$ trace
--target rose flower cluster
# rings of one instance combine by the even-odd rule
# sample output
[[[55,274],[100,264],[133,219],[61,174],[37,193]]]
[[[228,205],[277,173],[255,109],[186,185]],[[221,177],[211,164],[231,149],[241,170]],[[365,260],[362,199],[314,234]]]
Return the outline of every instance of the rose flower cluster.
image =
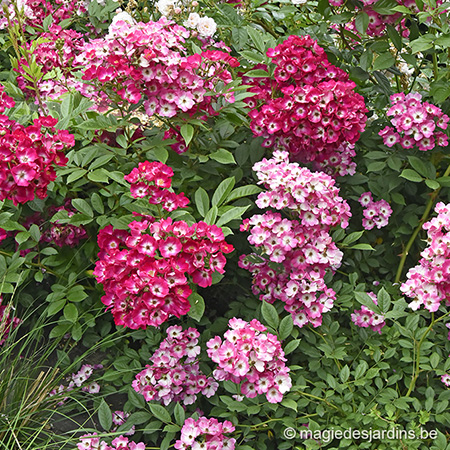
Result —
[[[253,78],[244,77],[244,83],[252,85],[249,91],[257,94],[246,101],[252,109],[249,114],[251,119],[250,126],[254,135],[265,137],[264,146],[280,150],[287,150],[293,159],[304,162],[313,161],[318,165],[331,158],[342,161],[336,172],[348,173],[345,166],[348,156],[340,157],[341,153],[348,155],[348,147],[356,142],[365,127],[366,118],[365,114],[366,110],[363,97],[354,92],[355,85],[344,71],[329,63],[324,50],[309,36],[291,36],[276,48],[267,50],[267,56],[271,58],[275,68],[273,78]]]
[[[362,226],[367,230],[372,230],[375,226],[379,229],[388,225],[389,218],[392,213],[392,209],[389,204],[386,200],[373,201],[371,192],[365,192],[359,197],[359,202],[364,209],[363,214],[364,217],[362,221]]]
[[[339,190],[330,176],[320,172],[314,173],[296,163],[289,163],[287,152],[275,152],[271,160],[264,159],[254,165],[259,180],[268,190],[259,194],[256,204],[261,208],[273,208],[279,210],[289,210],[298,220],[284,218],[278,213],[267,212],[245,220],[241,227],[243,231],[250,229],[249,242],[260,250],[265,259],[255,255],[248,257],[242,254],[239,265],[253,273],[253,293],[259,295],[260,299],[272,303],[277,299],[283,301],[286,310],[291,313],[295,324],[301,327],[309,322],[316,327],[321,324],[323,314],[331,309],[336,293],[326,286],[324,279],[327,270],[333,270],[340,266],[343,255],[332,240],[330,233],[331,228],[336,226],[347,227],[350,216],[350,207],[339,195]]]
[[[448,145],[448,138],[446,134],[436,128],[446,130],[450,118],[438,107],[427,102],[422,102],[422,96],[418,93],[410,93],[406,95],[403,93],[398,93],[390,97],[392,105],[386,115],[393,116],[391,120],[393,127],[387,126],[378,133],[383,137],[384,144],[391,147],[398,143],[402,148],[407,149],[417,146],[419,150],[425,151],[432,150],[435,146],[444,147]]]
[[[184,195],[184,193],[176,194],[168,190],[171,186],[173,174],[172,168],[159,162],[149,162],[139,163],[138,168],[133,169],[131,173],[123,178],[127,181],[131,183],[131,193],[134,198],[138,198],[149,197],[149,203],[159,205],[167,211],[172,211],[179,208],[184,208],[190,202]]]
[[[201,416],[196,420],[192,418],[186,419],[181,430],[181,438],[174,443],[174,448],[178,450],[234,450],[236,439],[223,436],[236,430],[231,422],[226,420],[223,423],[214,418],[209,418]]]
[[[41,97],[55,99],[60,98],[62,94],[67,93],[69,88],[79,91],[84,84],[75,78],[72,67],[74,59],[78,54],[84,42],[82,34],[72,30],[63,29],[57,25],[51,25],[48,32],[40,34],[41,41],[37,43],[27,44],[29,49],[34,44],[33,55],[43,74],[47,74],[56,69],[61,75],[47,79],[42,79],[38,81],[39,93]],[[29,84],[26,79],[26,69],[27,63],[24,57],[18,60],[18,66],[16,70],[19,74],[17,81],[19,88],[29,96],[37,95],[33,89],[28,88]]]
[[[414,310],[418,310],[422,304],[429,312],[436,312],[439,308],[441,302],[445,300],[446,305],[450,305],[450,205],[440,202],[436,204],[435,210],[438,214],[438,216],[425,223],[422,228],[427,231],[428,237],[427,241],[428,245],[421,253],[422,258],[417,266],[411,268],[407,274],[408,280],[400,286],[401,291],[407,296],[414,300],[408,305]]]
[[[44,116],[34,120],[33,125],[26,127],[10,119],[5,115],[0,115],[0,200],[11,199],[15,205],[33,200],[36,196],[42,200],[46,197],[48,184],[56,179],[55,165],[63,166],[67,163],[67,159],[62,151],[74,146],[74,137],[65,130],[56,130],[55,126],[59,121],[51,117]],[[10,108],[14,103],[11,98],[1,94],[0,104]]]
[[[150,116],[157,114],[163,117],[171,117],[183,112],[193,114],[200,111],[215,113],[211,105],[213,96],[204,96],[209,91],[214,91],[219,80],[226,84],[232,79],[227,67],[237,61],[228,54],[218,51],[212,55],[221,54],[221,59],[212,57],[208,52],[187,56],[184,44],[190,35],[189,31],[162,16],[158,22],[138,23],[130,23],[124,20],[117,20],[110,26],[108,35],[101,39],[87,41],[73,63],[83,68],[83,80],[90,82],[82,86],[82,94],[95,101],[99,110],[105,110],[111,102],[136,104],[143,98],[146,113]],[[232,97],[227,97],[230,102]]]
[[[192,292],[189,286],[190,281],[202,287],[211,286],[213,272],[223,273],[226,262],[225,254],[234,251],[233,246],[226,243],[221,228],[201,221],[190,226],[184,221],[174,221],[170,218],[156,221],[154,217],[139,215],[141,220],[134,221],[129,224],[129,231],[115,229],[110,225],[99,231],[98,240],[100,250],[94,273],[98,282],[103,284],[105,293],[101,301],[111,309],[117,325],[124,325],[132,329],[145,328],[149,325],[158,326],[172,315],[179,317],[188,313],[190,306],[188,298]],[[172,169],[162,164],[145,162],[130,173],[126,178],[134,183],[130,190],[136,194],[137,190],[136,183],[145,178],[142,189],[145,195],[150,194],[150,202],[171,184]],[[173,205],[185,205],[187,200],[182,193],[178,196],[165,190],[167,208],[174,209]]]
[[[241,393],[249,398],[253,398],[260,394],[265,394],[267,399],[271,403],[281,402],[284,394],[290,390],[292,383],[288,374],[290,369],[285,365],[286,359],[280,343],[275,335],[268,333],[263,333],[268,329],[255,319],[249,323],[240,319],[234,318],[229,321],[229,330],[225,333],[223,342],[219,335],[207,342],[208,355],[218,366],[213,373],[214,377],[219,381],[229,380],[237,384],[242,382]]]
[[[385,320],[384,315],[375,312],[371,310],[364,305],[362,305],[360,310],[354,310],[354,313],[351,314],[351,318],[353,322],[358,326],[364,328],[370,327],[372,330],[377,332],[381,335],[381,330],[385,324]],[[376,305],[378,304],[376,295],[372,292],[368,292],[368,294]]]
[[[209,397],[215,394],[218,384],[213,378],[207,377],[200,371],[198,357],[201,348],[198,344],[199,332],[193,328],[182,331],[181,326],[172,326],[167,329],[167,336],[150,359],[153,365],[147,365],[145,369],[138,374],[132,384],[135,391],[143,395],[146,401],[154,400],[167,405],[172,401],[181,402],[185,405],[194,403],[199,393]]]
[[[82,436],[80,439],[80,443],[77,444],[77,449],[80,450],[146,450],[146,445],[142,442],[136,443],[123,436],[119,436],[112,441],[111,445],[108,445],[105,441],[101,441],[99,437],[98,438],[95,433],[88,435]]]

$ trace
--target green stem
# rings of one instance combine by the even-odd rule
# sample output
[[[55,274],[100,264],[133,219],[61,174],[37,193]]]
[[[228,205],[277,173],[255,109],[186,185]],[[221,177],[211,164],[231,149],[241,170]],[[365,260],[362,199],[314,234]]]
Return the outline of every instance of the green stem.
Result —
[[[394,281],[394,283],[399,283],[406,260],[406,259],[413,244],[423,225],[427,219],[437,197],[438,197],[441,187],[432,192],[429,200],[427,204],[424,212],[420,220],[418,225],[411,236],[402,254],[401,253],[401,258]],[[450,172],[450,164],[443,175],[443,177],[449,176]]]
[[[407,392],[405,397],[409,397],[415,386],[417,380],[420,373],[420,355],[421,347],[425,339],[435,324],[442,320],[446,317],[450,315],[450,311],[445,314],[437,319],[434,319],[434,313],[433,315],[433,319],[432,321],[417,344],[417,348],[415,358],[413,369],[413,373],[411,381]]]
[[[337,410],[342,413],[344,412],[337,406],[323,398],[301,391],[295,391],[300,395],[301,395],[317,400],[325,403],[329,406]]]
[[[434,51],[433,55],[432,53],[433,67],[434,81],[437,81],[438,79],[438,66],[437,55]]]

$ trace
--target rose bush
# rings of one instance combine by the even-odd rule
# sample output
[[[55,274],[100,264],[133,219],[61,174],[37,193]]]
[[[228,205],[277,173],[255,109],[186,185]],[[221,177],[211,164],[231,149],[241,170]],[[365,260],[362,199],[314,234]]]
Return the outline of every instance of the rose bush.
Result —
[[[124,1],[2,0],[0,20],[0,391],[9,393],[0,399],[0,442],[5,448],[36,449],[280,449],[450,449],[450,350],[450,176],[448,128],[450,106],[449,61],[450,36],[448,3],[427,1],[255,0],[231,1],[194,0]],[[38,345],[51,344],[47,364],[68,374],[40,385],[41,398],[25,421],[13,420],[11,407],[29,398],[17,389],[18,403],[10,399],[10,357],[26,359],[16,348],[26,334]],[[85,417],[72,424],[70,437],[51,413],[56,404],[63,415],[77,411]],[[82,355],[93,349],[95,362]]]

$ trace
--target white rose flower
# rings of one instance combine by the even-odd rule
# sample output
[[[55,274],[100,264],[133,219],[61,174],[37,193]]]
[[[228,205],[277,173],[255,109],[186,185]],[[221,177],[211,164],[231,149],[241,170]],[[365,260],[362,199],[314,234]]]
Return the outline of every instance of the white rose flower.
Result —
[[[201,37],[205,37],[205,38],[213,36],[217,29],[217,26],[214,20],[214,19],[207,17],[203,17],[199,19],[197,26],[197,30],[199,33]]]
[[[177,5],[177,0],[159,0],[156,4],[158,10],[163,16],[167,17],[171,17],[173,14],[174,10]]]
[[[196,28],[199,22],[200,18],[199,14],[195,13],[190,13],[190,14],[187,20],[185,21],[184,21],[183,25],[188,28]]]

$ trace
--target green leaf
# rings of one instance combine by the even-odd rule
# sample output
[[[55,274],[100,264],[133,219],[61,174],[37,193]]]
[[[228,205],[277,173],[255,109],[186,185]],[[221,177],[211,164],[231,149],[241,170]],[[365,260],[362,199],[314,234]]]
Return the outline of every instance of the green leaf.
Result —
[[[241,219],[242,215],[250,206],[251,205],[248,205],[244,207],[234,207],[225,212],[219,219],[216,224],[216,225],[220,227],[228,223],[233,220],[237,219]]]
[[[41,233],[38,225],[34,224],[32,224],[29,230],[29,232],[33,240],[37,243],[39,242],[41,237]]]
[[[350,373],[350,369],[349,369],[348,365],[345,365],[340,371],[339,376],[342,382],[345,383],[349,378]]]
[[[387,291],[386,291],[383,286],[378,293],[377,295],[377,299],[378,305],[381,311],[384,313],[388,312],[389,309],[391,304],[391,298]]]
[[[55,301],[50,304],[47,309],[47,315],[48,317],[53,315],[60,311],[65,305],[66,304],[66,300],[64,299],[60,299],[62,300]]]
[[[128,423],[132,425],[139,425],[145,423],[146,423],[152,418],[151,414],[146,411],[138,411],[133,413],[128,417],[127,422]]]
[[[281,340],[285,340],[288,336],[289,337],[293,330],[293,321],[292,316],[290,313],[289,315],[285,317],[280,321],[279,330],[279,337]]]
[[[209,198],[207,192],[201,187],[199,187],[195,193],[195,204],[199,213],[200,213],[203,218],[206,214],[209,209]]]
[[[350,247],[349,248],[349,249],[360,250],[365,250],[372,251],[375,249],[369,244],[359,243],[361,244],[356,244]]]
[[[236,164],[233,154],[229,151],[221,148],[215,152],[212,153],[208,156],[212,159],[222,164]]]
[[[98,411],[98,417],[100,424],[105,431],[110,431],[112,427],[112,413],[109,406],[108,405],[104,399],[102,398],[100,402],[100,405]]]
[[[415,171],[411,169],[404,169],[400,175],[400,177],[402,177],[410,181],[415,182],[422,182],[424,178]]]
[[[356,300],[361,304],[365,306],[372,311],[373,311],[380,314],[381,312],[380,308],[376,305],[372,299],[367,293],[363,292],[355,291],[354,294]]]
[[[353,232],[347,236],[345,238],[342,243],[344,245],[349,245],[358,240],[359,240],[364,233],[364,230],[356,232]]]
[[[432,163],[427,161],[423,161],[423,160],[417,157],[413,156],[408,156],[408,160],[414,170],[424,177],[432,179],[434,179],[436,175],[436,170]]]
[[[176,423],[181,426],[184,424],[185,420],[185,412],[182,406],[178,403],[175,406],[174,411],[174,415]]]
[[[87,170],[85,169],[80,168],[75,170],[71,173],[69,174],[67,178],[67,182],[68,184],[73,182],[79,179],[84,176],[87,172]]]
[[[412,51],[413,55],[415,53],[422,52],[429,49],[433,47],[433,42],[434,36],[432,35],[424,35],[412,41],[410,44]]]
[[[282,406],[286,407],[295,411],[297,411],[297,401],[296,403],[293,399],[285,398],[284,398],[281,403]]]
[[[180,127],[180,133],[183,138],[185,142],[186,146],[189,146],[194,134],[194,130],[193,126],[189,124],[186,124]]]
[[[19,245],[27,241],[31,236],[29,232],[27,231],[23,231],[16,234],[15,239],[18,245]]]
[[[98,213],[103,214],[104,214],[104,205],[102,200],[99,194],[95,192],[91,195],[91,203],[93,207]]]
[[[235,184],[235,177],[229,177],[222,181],[217,188],[214,193],[212,199],[212,205],[218,207],[225,202],[228,196],[233,189]]]
[[[65,306],[63,312],[65,319],[73,323],[77,322],[78,316],[78,311],[77,307],[73,304],[70,303]]]
[[[402,47],[402,38],[398,32],[393,26],[388,24],[387,27],[387,33],[390,39],[396,48],[397,50],[401,51]]]
[[[356,28],[359,33],[364,34],[366,33],[369,23],[369,17],[367,13],[366,12],[362,12],[358,14],[357,15],[355,19],[355,24]]]
[[[264,319],[267,324],[275,330],[276,330],[279,324],[279,317],[277,312],[274,306],[265,301],[264,300],[261,306],[261,312]]]
[[[256,194],[258,194],[263,191],[262,190],[261,188],[255,185],[249,185],[245,186],[242,186],[235,189],[229,194],[224,203],[229,203],[235,200],[240,198],[245,197]]]
[[[386,52],[381,54],[375,59],[375,60],[373,64],[373,69],[376,70],[383,70],[389,68],[395,63],[395,59],[390,52]]]
[[[84,214],[90,217],[93,217],[93,211],[91,207],[87,202],[86,200],[78,198],[74,198],[76,199],[72,199],[72,203],[73,207],[74,207],[83,214]]]
[[[193,292],[188,298],[188,299],[190,303],[191,307],[188,313],[189,316],[198,322],[199,321],[200,321],[203,316],[205,308],[205,305],[204,300],[202,296],[195,292]]]
[[[164,423],[171,423],[171,417],[170,415],[164,407],[158,404],[149,404],[150,409],[154,417],[160,420]]]
[[[434,190],[439,189],[440,185],[436,180],[433,180],[425,179],[425,183],[430,189]]]
[[[218,209],[216,205],[214,205],[208,212],[205,217],[204,220],[207,224],[211,225],[215,224],[216,218],[217,220]]]
[[[284,352],[286,356],[287,355],[291,353],[297,349],[301,341],[301,339],[291,340],[284,348]]]
[[[245,73],[245,76],[253,78],[261,78],[270,77],[270,74],[266,71],[262,69],[254,69]]]

